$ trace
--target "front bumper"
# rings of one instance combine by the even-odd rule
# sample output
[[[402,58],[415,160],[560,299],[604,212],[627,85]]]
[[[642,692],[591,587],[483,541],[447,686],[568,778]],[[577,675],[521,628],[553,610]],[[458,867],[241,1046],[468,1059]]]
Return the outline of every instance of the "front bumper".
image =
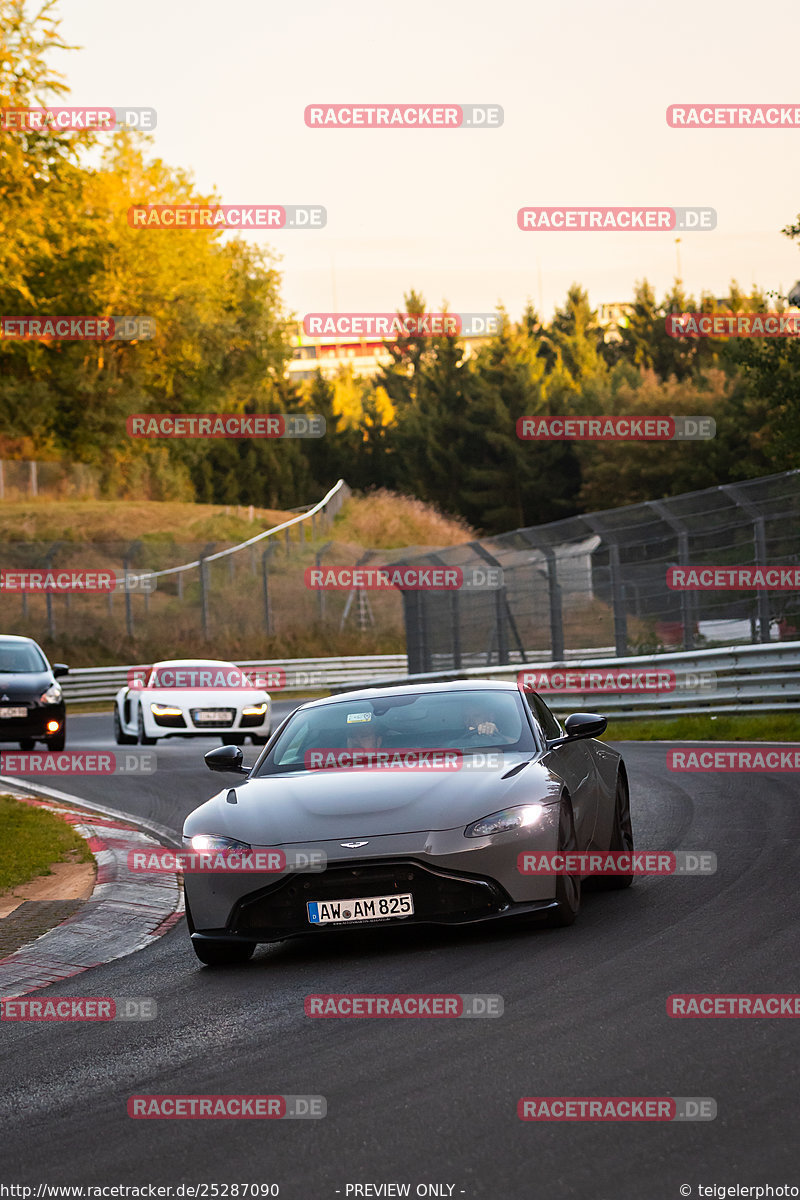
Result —
[[[59,730],[63,729],[65,721],[65,706],[63,702],[49,705],[37,704],[33,705],[27,701],[28,711],[26,717],[8,718],[0,718],[0,742],[17,742],[27,737],[45,741],[48,737],[56,736],[46,732],[47,723],[52,720],[59,721]],[[8,705],[14,707],[22,707],[26,702],[9,701]]]
[[[553,807],[537,831],[536,841],[511,833],[467,843],[461,829],[422,834],[393,835],[372,840],[370,857],[356,857],[339,843],[321,842],[316,848],[325,851],[328,864],[323,872],[285,872],[280,875],[187,874],[184,881],[194,935],[268,942],[308,934],[318,935],[330,929],[363,929],[378,925],[465,924],[552,908],[555,895],[555,878],[523,875],[517,871],[517,856],[522,850],[555,848],[557,835],[557,807]],[[307,901],[355,899],[408,892],[414,894],[414,916],[347,924],[313,924],[308,920]]]

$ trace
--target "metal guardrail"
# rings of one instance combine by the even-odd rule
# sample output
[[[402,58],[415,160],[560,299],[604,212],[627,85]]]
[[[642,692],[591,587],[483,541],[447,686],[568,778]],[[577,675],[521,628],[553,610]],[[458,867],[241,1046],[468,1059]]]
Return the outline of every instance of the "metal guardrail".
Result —
[[[407,674],[407,656],[402,654],[360,657],[344,657],[237,661],[236,665],[243,669],[275,674],[282,671],[285,675],[285,686],[268,689],[273,696],[306,691],[325,690],[342,685],[363,686],[379,676],[388,680],[403,680]],[[74,668],[61,682],[67,704],[110,702],[118,690],[128,682],[129,672],[149,669],[152,663],[93,668]]]
[[[519,671],[567,668],[572,672],[596,669],[626,668],[638,671],[674,669],[679,683],[676,691],[667,693],[543,692],[548,704],[558,714],[595,707],[615,718],[794,711],[800,708],[800,641],[765,645],[739,646],[698,651],[610,658],[602,647],[592,659],[569,656],[564,661],[467,668],[458,672],[437,672],[408,676],[405,654],[346,657],[237,661],[241,669],[285,674],[285,686],[271,690],[274,696],[313,691],[343,692],[367,686],[394,686],[408,682],[436,682],[485,678],[516,681]],[[75,669],[62,682],[67,704],[111,701],[117,690],[127,682],[132,666]]]
[[[541,692],[547,703],[558,715],[593,707],[613,718],[656,717],[688,715],[797,711],[800,706],[800,641],[718,648],[706,650],[613,658],[600,657],[534,664],[533,670],[568,667],[571,672],[596,669],[629,668],[638,671],[673,669],[678,679],[676,691],[663,693],[559,692]],[[434,672],[406,676],[401,682],[438,682],[475,679],[516,680],[523,666],[513,665],[468,668],[460,671]],[[393,686],[398,680],[387,678],[373,681],[373,686]]]

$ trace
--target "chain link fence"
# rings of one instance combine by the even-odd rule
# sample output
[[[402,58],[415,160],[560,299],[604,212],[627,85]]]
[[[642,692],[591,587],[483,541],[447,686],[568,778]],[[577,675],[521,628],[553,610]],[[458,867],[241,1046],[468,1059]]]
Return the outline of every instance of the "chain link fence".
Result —
[[[41,497],[63,499],[96,499],[100,493],[99,473],[87,465],[78,463],[64,463],[48,461],[0,459],[0,501],[10,501]]]
[[[800,593],[796,590],[671,590],[666,581],[669,567],[754,565],[787,566],[800,564],[800,470],[579,516],[394,561],[414,565],[502,568],[502,586],[489,589],[402,592],[410,673],[449,670],[472,666],[534,661],[544,653],[554,662],[578,648],[621,657],[676,649],[693,650],[711,646],[789,640],[800,636]]]
[[[272,586],[271,565],[286,564],[329,530],[351,490],[341,480],[319,504],[293,511],[298,515],[241,543],[169,541],[147,537],[127,542],[78,542],[66,540],[47,542],[4,542],[0,564],[0,626],[6,634],[19,634],[50,643],[62,638],[91,641],[163,636],[165,647],[197,647],[232,629],[243,636],[274,633],[276,601]],[[307,620],[314,620],[313,594],[303,598],[308,609]],[[287,600],[281,593],[280,602],[285,610]]]

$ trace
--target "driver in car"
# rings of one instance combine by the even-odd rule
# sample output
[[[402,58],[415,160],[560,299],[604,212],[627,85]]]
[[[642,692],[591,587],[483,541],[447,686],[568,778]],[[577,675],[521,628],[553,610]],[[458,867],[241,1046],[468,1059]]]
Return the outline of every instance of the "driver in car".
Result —
[[[490,744],[507,744],[518,740],[502,732],[493,718],[495,714],[487,710],[486,705],[479,700],[473,700],[468,702],[464,709],[463,716],[467,743]]]

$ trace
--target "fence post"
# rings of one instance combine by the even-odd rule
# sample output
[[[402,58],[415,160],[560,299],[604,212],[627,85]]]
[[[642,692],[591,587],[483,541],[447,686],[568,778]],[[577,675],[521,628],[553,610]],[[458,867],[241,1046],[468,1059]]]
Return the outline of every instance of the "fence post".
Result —
[[[55,626],[53,604],[53,597],[51,593],[47,591],[46,596],[46,605],[49,636],[52,640],[55,636]]]
[[[459,592],[455,590],[450,593],[451,607],[452,642],[453,648],[453,670],[461,670],[462,662],[460,613]]]
[[[319,618],[320,622],[324,622],[326,614],[325,597],[325,588],[317,588],[317,594]],[[315,564],[317,568],[321,568],[322,562],[322,552],[320,551],[315,554]]]
[[[199,565],[199,578],[201,594],[201,618],[203,635],[206,640],[208,637],[209,617],[208,606],[208,588],[207,565],[205,557],[200,556]]]
[[[628,653],[627,628],[624,587],[621,576],[621,567],[618,542],[614,541],[609,544],[609,556],[613,603],[613,616],[615,643],[615,649],[618,657],[626,657]]]
[[[133,638],[134,634],[134,628],[132,606],[132,596],[130,590],[125,586],[125,598],[126,628],[128,638]],[[123,561],[123,578],[127,581],[127,574],[130,560],[126,557]]]
[[[31,460],[29,465],[30,467],[30,495],[34,497],[38,496],[38,467],[36,461]]]
[[[264,608],[265,626],[267,634],[271,634],[274,632],[270,605],[268,561],[273,549],[273,546],[268,546],[264,551],[262,555],[262,576]]]

